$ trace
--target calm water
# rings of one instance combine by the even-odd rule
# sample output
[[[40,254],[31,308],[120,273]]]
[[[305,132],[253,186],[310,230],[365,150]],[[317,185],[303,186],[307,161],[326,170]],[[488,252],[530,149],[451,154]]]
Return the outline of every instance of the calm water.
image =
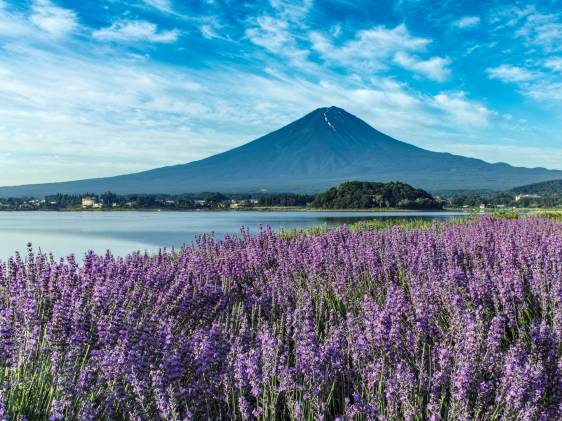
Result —
[[[21,212],[0,212],[0,260],[4,260],[17,250],[24,251],[28,242],[45,252],[52,252],[59,257],[73,253],[79,256],[91,249],[99,253],[103,253],[110,248],[115,255],[124,255],[137,250],[156,251],[160,248],[169,248],[191,243],[199,233],[213,233],[216,238],[221,238],[226,234],[239,234],[241,227],[248,227],[251,233],[257,232],[260,226],[269,226],[275,229],[305,227],[320,225],[336,225],[374,218],[429,218],[433,219],[457,216],[463,214],[452,212],[296,212],[280,212],[230,211],[228,212]]]

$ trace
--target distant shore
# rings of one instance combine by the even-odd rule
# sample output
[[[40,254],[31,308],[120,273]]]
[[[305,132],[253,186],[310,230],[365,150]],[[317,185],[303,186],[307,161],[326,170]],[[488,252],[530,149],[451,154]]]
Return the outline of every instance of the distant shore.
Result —
[[[0,212],[94,212],[98,213],[121,212],[252,212],[250,211],[259,212],[339,212],[394,213],[423,212],[427,213],[434,212],[457,212],[470,213],[466,210],[452,209],[413,209],[391,208],[371,208],[367,209],[363,208],[351,209],[347,208],[341,209],[311,208],[303,207],[255,207],[251,208],[221,208],[199,209],[156,208],[141,209],[139,208],[112,208],[101,209],[89,208],[44,209],[20,209],[16,210],[12,209],[0,210]]]
[[[513,212],[512,208],[486,208],[483,212],[478,208],[454,208],[432,209],[414,209],[392,208],[349,208],[337,209],[321,208],[299,207],[252,207],[230,208],[204,208],[192,209],[170,208],[163,207],[159,208],[75,208],[51,209],[4,209],[0,208],[0,213],[9,212],[51,212],[55,213],[82,212],[108,213],[113,212],[209,212],[215,213],[220,212],[322,212],[347,212],[351,213],[355,212],[370,213],[408,213],[413,212],[426,213],[437,212],[441,213],[488,214],[498,212]],[[519,213],[538,212],[562,212],[561,208],[516,208],[515,212]]]

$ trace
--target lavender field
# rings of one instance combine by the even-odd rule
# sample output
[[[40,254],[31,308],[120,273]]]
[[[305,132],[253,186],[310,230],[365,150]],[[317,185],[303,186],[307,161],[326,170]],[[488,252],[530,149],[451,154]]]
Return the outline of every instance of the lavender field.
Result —
[[[461,224],[436,224],[424,229],[393,227],[380,230],[349,231],[346,227],[324,233],[283,236],[269,231],[218,241],[202,236],[195,246],[151,256],[133,254],[125,258],[93,255],[58,261],[43,255],[16,256],[0,266],[0,419],[127,419],[144,420],[224,419],[335,420],[555,420],[562,414],[562,224],[547,219],[529,218],[514,220],[485,218]]]

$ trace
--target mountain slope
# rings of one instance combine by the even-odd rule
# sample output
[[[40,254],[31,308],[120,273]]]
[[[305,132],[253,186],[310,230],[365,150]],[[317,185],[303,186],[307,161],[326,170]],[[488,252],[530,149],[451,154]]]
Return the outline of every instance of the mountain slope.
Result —
[[[562,195],[562,180],[553,180],[521,186],[511,189],[510,192],[518,194],[535,194],[543,196],[556,195]]]
[[[540,168],[516,168],[503,163],[491,164],[481,160],[444,153],[431,152],[394,139],[376,130],[360,119],[337,107],[317,109],[300,119],[280,129],[242,146],[199,161],[120,176],[76,181],[0,188],[0,196],[41,196],[57,193],[98,193],[109,190],[116,193],[177,193],[210,191],[233,192],[250,192],[265,189],[269,191],[315,193],[345,181],[358,179],[368,181],[402,181],[424,189],[505,189],[529,183],[562,178],[562,171],[553,171]]]

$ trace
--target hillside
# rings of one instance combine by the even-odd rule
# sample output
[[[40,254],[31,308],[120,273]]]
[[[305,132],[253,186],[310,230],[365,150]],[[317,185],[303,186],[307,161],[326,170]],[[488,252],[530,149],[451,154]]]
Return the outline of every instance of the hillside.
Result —
[[[407,184],[398,182],[384,183],[352,181],[344,183],[337,187],[330,188],[328,191],[317,195],[311,205],[311,207],[329,209],[353,209],[382,208],[427,209],[440,209],[442,206],[428,193],[421,189],[417,189]]]
[[[164,167],[138,173],[113,177],[54,183],[0,188],[0,197],[42,196],[59,193],[71,194],[112,192],[120,194],[137,193],[195,193],[205,191],[236,192],[253,192],[266,190],[272,192],[316,193],[343,182],[356,179],[383,182],[398,180],[429,190],[460,189],[485,189],[500,190],[530,183],[562,178],[562,171],[553,171],[542,168],[521,168],[502,163],[491,164],[481,160],[427,150],[394,139],[378,131],[362,120],[337,107],[317,109],[291,124],[244,145],[208,158],[186,164]]]
[[[557,195],[562,195],[562,179],[560,180],[554,180],[531,184],[514,188],[510,190],[511,193],[520,194],[532,194],[544,196]]]

